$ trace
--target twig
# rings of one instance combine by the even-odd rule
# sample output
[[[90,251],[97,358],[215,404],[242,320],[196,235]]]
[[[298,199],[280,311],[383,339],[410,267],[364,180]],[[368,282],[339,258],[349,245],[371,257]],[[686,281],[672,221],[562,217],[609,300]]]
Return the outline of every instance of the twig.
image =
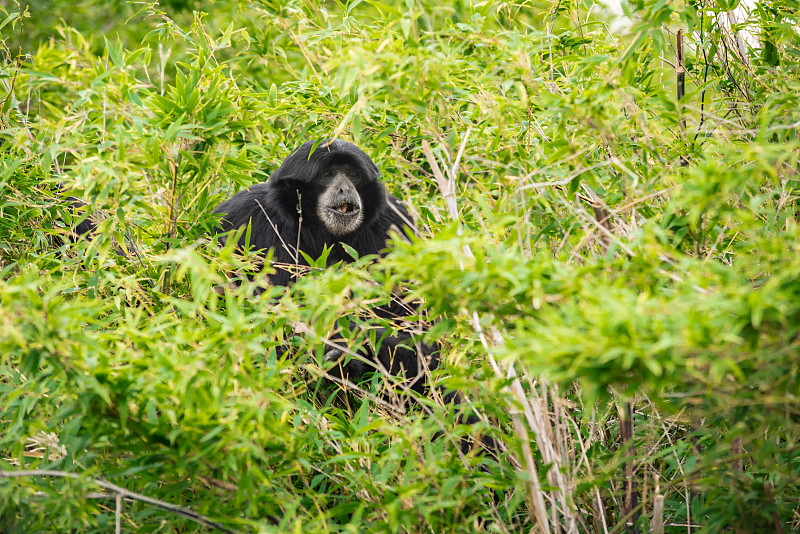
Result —
[[[123,499],[122,494],[118,493],[116,495],[115,520],[115,534],[121,534],[121,526],[122,504]]]
[[[750,62],[747,52],[747,47],[741,35],[741,30],[734,28],[738,23],[735,12],[733,11],[727,11],[726,15],[730,26],[730,30],[734,37],[734,41],[737,46],[738,51],[740,55],[740,59],[745,67],[749,70]]]
[[[120,499],[127,499],[139,501],[153,505],[191,520],[202,525],[214,528],[226,533],[235,534],[239,532],[228,528],[217,522],[190,509],[169,503],[133,492],[109,482],[100,479],[90,478],[85,478],[78,474],[63,471],[36,469],[38,470],[6,471],[0,471],[0,478],[50,477],[67,478],[85,481],[112,492],[117,499],[117,514],[120,514]],[[120,519],[118,515],[117,520],[118,528]]]

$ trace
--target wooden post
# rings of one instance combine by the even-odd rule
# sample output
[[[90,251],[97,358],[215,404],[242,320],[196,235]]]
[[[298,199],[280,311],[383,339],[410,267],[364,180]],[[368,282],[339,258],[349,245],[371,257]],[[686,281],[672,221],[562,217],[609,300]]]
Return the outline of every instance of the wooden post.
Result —
[[[639,534],[637,523],[639,517],[637,485],[634,474],[633,418],[633,410],[631,402],[626,402],[620,411],[620,416],[619,420],[621,435],[621,446],[625,449],[625,453],[627,460],[624,465],[624,488],[623,515],[625,519],[626,531],[630,534]]]
[[[677,48],[676,77],[677,89],[678,112],[680,117],[679,122],[680,136],[682,140],[685,139],[686,127],[686,121],[683,115],[684,113],[683,107],[681,102],[685,94],[685,71],[683,40],[683,32],[680,28],[677,32],[676,42]],[[687,156],[681,155],[681,166],[687,166],[689,162]]]

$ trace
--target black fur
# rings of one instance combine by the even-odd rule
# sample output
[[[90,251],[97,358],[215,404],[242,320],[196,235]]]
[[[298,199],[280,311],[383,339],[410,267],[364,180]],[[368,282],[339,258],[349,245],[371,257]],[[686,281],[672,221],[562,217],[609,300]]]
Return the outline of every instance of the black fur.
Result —
[[[239,246],[247,246],[247,226],[250,225],[249,247],[259,251],[273,251],[272,262],[276,272],[269,277],[273,285],[289,285],[295,278],[291,265],[307,265],[298,249],[312,258],[320,258],[325,247],[333,247],[327,260],[328,265],[353,260],[340,243],[348,245],[361,255],[380,254],[385,250],[389,231],[395,229],[402,233],[411,226],[411,217],[398,199],[387,192],[379,179],[379,170],[366,153],[353,144],[339,140],[319,143],[312,152],[315,142],[310,140],[293,152],[271,176],[266,183],[257,184],[238,193],[215,209],[213,213],[222,214],[220,233],[245,227],[245,231],[239,239]],[[354,184],[362,200],[364,215],[363,221],[356,231],[346,235],[333,236],[317,216],[317,200],[325,189],[324,171],[336,165],[351,165],[358,173],[358,180]]]
[[[55,189],[56,198],[64,200],[65,205],[64,210],[69,213],[68,220],[60,219],[63,224],[72,224],[69,234],[66,237],[73,242],[83,237],[92,237],[96,231],[97,225],[105,217],[103,213],[92,212],[86,213],[91,208],[88,204],[78,198],[68,194],[68,190],[63,184],[56,184]],[[76,220],[80,220],[79,224],[74,224]]]
[[[423,395],[427,390],[426,376],[428,370],[434,370],[439,364],[439,345],[430,345],[417,341],[409,331],[401,331],[394,335],[384,328],[375,328],[375,339],[379,346],[377,350],[369,341],[354,350],[355,354],[348,357],[345,340],[332,340],[335,347],[328,346],[325,357],[326,361],[336,361],[340,364],[327,371],[334,376],[356,381],[367,373],[380,372],[405,377],[403,386]],[[351,322],[350,329],[359,327]]]
[[[90,236],[95,232],[97,224],[96,216],[91,214],[74,227],[74,239],[85,236]],[[70,205],[73,219],[79,218],[89,207],[88,205],[79,199],[70,196],[67,199]]]
[[[353,261],[341,243],[351,246],[360,256],[384,253],[390,231],[404,232],[411,228],[411,217],[400,201],[386,191],[379,179],[379,170],[366,153],[353,144],[340,140],[307,142],[290,155],[265,183],[258,184],[238,193],[215,209],[215,213],[222,214],[220,234],[244,228],[237,245],[265,253],[272,251],[272,265],[275,271],[269,278],[273,285],[288,285],[295,280],[298,266],[308,266],[300,251],[312,258],[321,257],[325,247],[331,248],[326,264]],[[325,358],[330,361],[348,360],[347,364],[331,369],[332,373],[355,381],[368,371],[384,370],[394,375],[404,375],[410,388],[418,392],[425,391],[425,367],[432,369],[438,365],[438,348],[416,343],[410,332],[402,331],[395,335],[387,335],[385,330],[377,329],[377,339],[384,337],[377,350],[368,343],[357,349],[358,358],[347,358],[345,348],[328,350]],[[363,214],[363,221],[354,231],[343,235],[333,235],[318,216],[318,202],[332,180],[327,171],[344,167],[356,172],[351,182],[360,197]],[[405,315],[400,304],[374,309],[379,316]],[[425,366],[421,365],[420,357],[425,358]]]
[[[69,232],[63,236],[63,241],[74,242],[83,239],[93,239],[96,235],[98,226],[108,215],[100,211],[89,211],[91,206],[75,196],[66,195],[67,191],[60,183],[57,187],[57,193],[63,198],[65,205],[63,209],[69,213],[69,217],[61,220],[64,224],[72,225]],[[138,249],[132,239],[126,235],[124,247],[119,243],[114,243],[114,252],[121,257],[141,257]],[[77,225],[74,221],[80,221]]]

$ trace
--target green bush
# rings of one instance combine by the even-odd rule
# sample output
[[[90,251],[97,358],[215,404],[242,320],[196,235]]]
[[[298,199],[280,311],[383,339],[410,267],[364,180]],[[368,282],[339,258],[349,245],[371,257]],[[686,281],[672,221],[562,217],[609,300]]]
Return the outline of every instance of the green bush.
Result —
[[[621,30],[603,6],[587,2],[314,2],[310,0],[137,3],[53,0],[0,6],[0,523],[2,532],[183,532],[190,531],[329,532],[788,532],[800,525],[800,258],[798,221],[800,96],[797,4],[786,0],[762,3],[730,25],[736,5],[639,1],[627,4]],[[290,288],[271,288],[258,296],[264,277],[219,294],[228,272],[254,270],[253,258],[208,241],[213,208],[236,191],[265,178],[301,142],[328,135],[356,142],[375,160],[389,189],[407,204],[421,232],[411,243],[396,239],[388,256],[312,273]],[[425,304],[428,339],[442,343],[444,365],[430,376],[437,388],[461,390],[480,422],[465,426],[437,394],[409,406],[386,391],[386,376],[343,388],[324,378],[324,342],[343,318],[363,314],[398,289]],[[84,200],[104,219],[94,240],[73,242],[67,228],[85,214],[69,212],[59,187]],[[460,451],[461,440],[494,437],[502,444],[491,454]],[[685,96],[676,97],[677,30],[685,40]],[[276,346],[295,345],[297,357],[277,358]]]

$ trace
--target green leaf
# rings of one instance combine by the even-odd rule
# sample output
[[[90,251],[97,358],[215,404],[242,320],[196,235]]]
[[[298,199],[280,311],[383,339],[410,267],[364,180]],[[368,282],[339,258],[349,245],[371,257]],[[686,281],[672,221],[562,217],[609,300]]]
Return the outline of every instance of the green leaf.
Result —
[[[277,106],[277,88],[276,86],[273,82],[270,87],[269,94],[269,101],[268,99],[269,106],[273,108]]]

